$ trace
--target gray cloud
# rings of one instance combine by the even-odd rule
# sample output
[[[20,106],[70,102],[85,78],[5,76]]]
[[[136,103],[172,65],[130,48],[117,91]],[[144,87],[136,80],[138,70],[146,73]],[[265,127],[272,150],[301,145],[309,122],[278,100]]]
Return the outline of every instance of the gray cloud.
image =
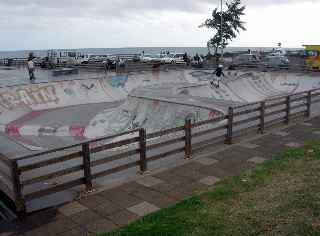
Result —
[[[0,14],[7,18],[16,17],[24,21],[23,17],[32,18],[38,17],[51,18],[85,18],[105,18],[106,20],[109,18],[129,18],[138,15],[144,15],[150,13],[157,14],[157,12],[166,12],[173,11],[186,12],[201,13],[206,12],[216,6],[221,0],[105,0],[107,1],[99,0],[21,0],[1,0],[0,5]],[[276,4],[302,2],[319,2],[320,0],[244,0],[243,3],[250,6],[256,6]]]
[[[122,38],[129,38],[135,36],[136,42],[142,40],[141,34],[148,33],[149,38],[153,36],[150,32],[154,31],[154,41],[161,37],[164,40],[172,36],[171,41],[183,34],[187,34],[189,31],[196,32],[197,26],[208,16],[210,11],[219,4],[220,0],[0,0],[0,21],[1,29],[0,48],[12,47],[13,43],[20,44],[30,45],[33,47],[38,46],[36,40],[44,45],[43,48],[56,43],[57,47],[64,45],[66,41],[71,44],[77,41],[99,40],[86,35],[88,31],[98,35],[103,32],[109,43],[112,39],[117,46],[121,34]],[[320,0],[243,0],[244,4],[253,9],[270,5],[288,4],[308,2],[319,4]],[[177,21],[172,23],[167,20],[169,18]],[[21,43],[21,35],[25,37]],[[179,35],[174,34],[180,29]]]

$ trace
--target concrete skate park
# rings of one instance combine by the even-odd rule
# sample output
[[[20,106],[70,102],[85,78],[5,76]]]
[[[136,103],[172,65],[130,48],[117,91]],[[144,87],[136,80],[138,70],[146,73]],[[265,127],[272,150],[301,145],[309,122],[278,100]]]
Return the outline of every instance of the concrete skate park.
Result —
[[[103,76],[87,73],[82,76],[66,77],[53,81],[49,76],[33,84],[16,82],[4,83],[0,89],[0,130],[1,146],[0,176],[1,189],[15,204],[16,210],[30,212],[72,201],[84,192],[99,191],[119,182],[127,180],[137,175],[163,168],[171,167],[184,158],[191,158],[216,145],[230,144],[247,133],[262,133],[270,127],[288,124],[295,119],[306,118],[316,114],[320,95],[320,83],[318,74],[307,72],[274,71],[264,72],[246,70],[228,71],[219,88],[212,87],[209,82],[212,77],[212,70],[162,70],[124,74],[110,74]],[[19,77],[18,72],[12,71],[12,76]]]

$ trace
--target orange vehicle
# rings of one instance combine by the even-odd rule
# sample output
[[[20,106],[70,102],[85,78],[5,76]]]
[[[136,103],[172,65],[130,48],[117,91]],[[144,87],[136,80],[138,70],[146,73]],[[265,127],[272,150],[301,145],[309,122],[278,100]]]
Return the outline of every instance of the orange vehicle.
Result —
[[[307,57],[305,62],[306,66],[307,69],[312,70],[320,70],[320,45],[304,45],[306,52]]]

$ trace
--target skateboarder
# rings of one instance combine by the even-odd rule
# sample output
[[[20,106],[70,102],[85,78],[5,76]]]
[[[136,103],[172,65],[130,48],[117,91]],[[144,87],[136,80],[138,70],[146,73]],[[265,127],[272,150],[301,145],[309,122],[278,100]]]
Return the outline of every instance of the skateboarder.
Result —
[[[219,88],[221,79],[223,79],[220,77],[225,76],[223,72],[223,65],[220,64],[216,70],[214,72],[215,76],[210,83],[211,83],[212,87],[213,85],[217,88]],[[217,81],[217,84],[214,83],[214,81]]]

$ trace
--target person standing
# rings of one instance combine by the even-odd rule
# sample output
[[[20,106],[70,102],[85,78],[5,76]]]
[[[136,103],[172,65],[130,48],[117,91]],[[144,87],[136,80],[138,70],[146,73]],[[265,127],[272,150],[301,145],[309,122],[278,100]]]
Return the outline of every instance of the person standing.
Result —
[[[30,53],[28,58],[27,61],[27,67],[29,74],[30,81],[31,81],[35,80],[34,69],[35,71],[35,66],[33,61],[34,57],[32,53]]]
[[[194,60],[198,63],[196,64],[200,64],[200,57],[197,52],[194,58]]]
[[[183,61],[186,63],[188,63],[188,56],[186,51],[183,56]]]

